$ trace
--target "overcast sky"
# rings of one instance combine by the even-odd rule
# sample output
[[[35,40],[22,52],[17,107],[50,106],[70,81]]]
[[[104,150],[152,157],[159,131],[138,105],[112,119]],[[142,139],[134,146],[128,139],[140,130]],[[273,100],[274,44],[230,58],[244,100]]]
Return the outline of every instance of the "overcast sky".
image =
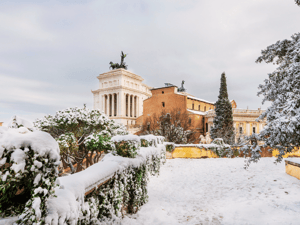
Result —
[[[97,75],[109,71],[109,61],[120,62],[120,50],[128,54],[126,61],[129,70],[143,77],[146,84],[153,87],[161,87],[167,82],[180,86],[181,80],[185,80],[185,86],[190,94],[209,101],[216,101],[219,91],[221,72],[226,71],[229,98],[235,100],[239,108],[256,109],[261,106],[261,98],[257,97],[258,85],[262,84],[268,73],[274,70],[274,65],[256,64],[255,60],[263,49],[279,40],[290,39],[291,35],[300,31],[300,7],[296,6],[293,0],[177,0],[162,0],[140,1],[136,0],[118,1],[106,0],[92,1],[66,0],[62,1],[22,0],[0,0],[0,121],[7,122],[14,114],[32,120],[68,107],[81,106],[85,103],[88,107],[92,108],[93,97],[91,91],[98,88]]]

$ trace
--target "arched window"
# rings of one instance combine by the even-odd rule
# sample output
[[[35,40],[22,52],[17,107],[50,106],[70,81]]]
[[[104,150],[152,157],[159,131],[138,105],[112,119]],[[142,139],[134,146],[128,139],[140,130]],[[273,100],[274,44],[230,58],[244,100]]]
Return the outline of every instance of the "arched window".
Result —
[[[206,111],[206,106],[204,106],[204,111]]]
[[[198,109],[200,112],[200,105],[198,105]]]
[[[190,117],[188,122],[189,122],[190,125],[191,123],[191,119]]]
[[[194,103],[192,103],[192,110],[194,110]]]
[[[164,94],[164,91],[162,91],[162,94]]]
[[[165,107],[165,102],[162,102],[162,107]]]

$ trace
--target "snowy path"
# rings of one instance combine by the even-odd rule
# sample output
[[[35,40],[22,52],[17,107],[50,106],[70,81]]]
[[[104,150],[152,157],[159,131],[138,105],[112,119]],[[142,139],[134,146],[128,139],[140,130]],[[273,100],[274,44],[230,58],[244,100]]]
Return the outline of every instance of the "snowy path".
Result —
[[[264,224],[300,224],[300,180],[286,174],[284,163],[274,165],[274,158],[263,158],[259,163],[250,165],[248,170],[243,170],[244,159],[240,158],[234,159],[179,159],[167,160],[167,163],[162,167],[160,176],[150,178],[149,187],[149,202],[141,208],[138,213],[129,217],[125,217],[122,222],[123,225],[138,225],[147,224],[151,225],[166,224],[226,224],[230,225],[253,224],[257,225]]]

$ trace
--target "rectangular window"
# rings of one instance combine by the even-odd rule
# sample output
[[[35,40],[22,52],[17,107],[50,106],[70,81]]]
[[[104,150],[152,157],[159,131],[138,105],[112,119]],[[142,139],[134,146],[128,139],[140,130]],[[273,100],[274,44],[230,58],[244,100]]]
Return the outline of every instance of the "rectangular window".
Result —
[[[257,128],[253,127],[253,133],[256,133],[256,129]]]
[[[189,118],[189,124],[191,124],[191,118]]]
[[[165,102],[162,102],[162,107],[165,107]]]
[[[243,132],[243,128],[241,127],[239,127],[239,133],[242,134]]]

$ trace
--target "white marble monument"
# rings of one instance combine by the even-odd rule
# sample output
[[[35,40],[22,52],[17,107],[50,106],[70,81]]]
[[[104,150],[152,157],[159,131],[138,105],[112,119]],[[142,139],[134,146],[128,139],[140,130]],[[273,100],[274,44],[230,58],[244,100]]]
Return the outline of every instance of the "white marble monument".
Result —
[[[130,129],[134,127],[137,118],[143,114],[143,101],[151,96],[150,87],[142,83],[143,78],[127,70],[123,69],[116,69],[105,73],[101,74],[97,77],[99,81],[99,89],[92,91],[94,98],[94,109],[98,109],[102,111],[112,119],[127,126],[129,130],[129,132],[133,133],[135,129]]]

